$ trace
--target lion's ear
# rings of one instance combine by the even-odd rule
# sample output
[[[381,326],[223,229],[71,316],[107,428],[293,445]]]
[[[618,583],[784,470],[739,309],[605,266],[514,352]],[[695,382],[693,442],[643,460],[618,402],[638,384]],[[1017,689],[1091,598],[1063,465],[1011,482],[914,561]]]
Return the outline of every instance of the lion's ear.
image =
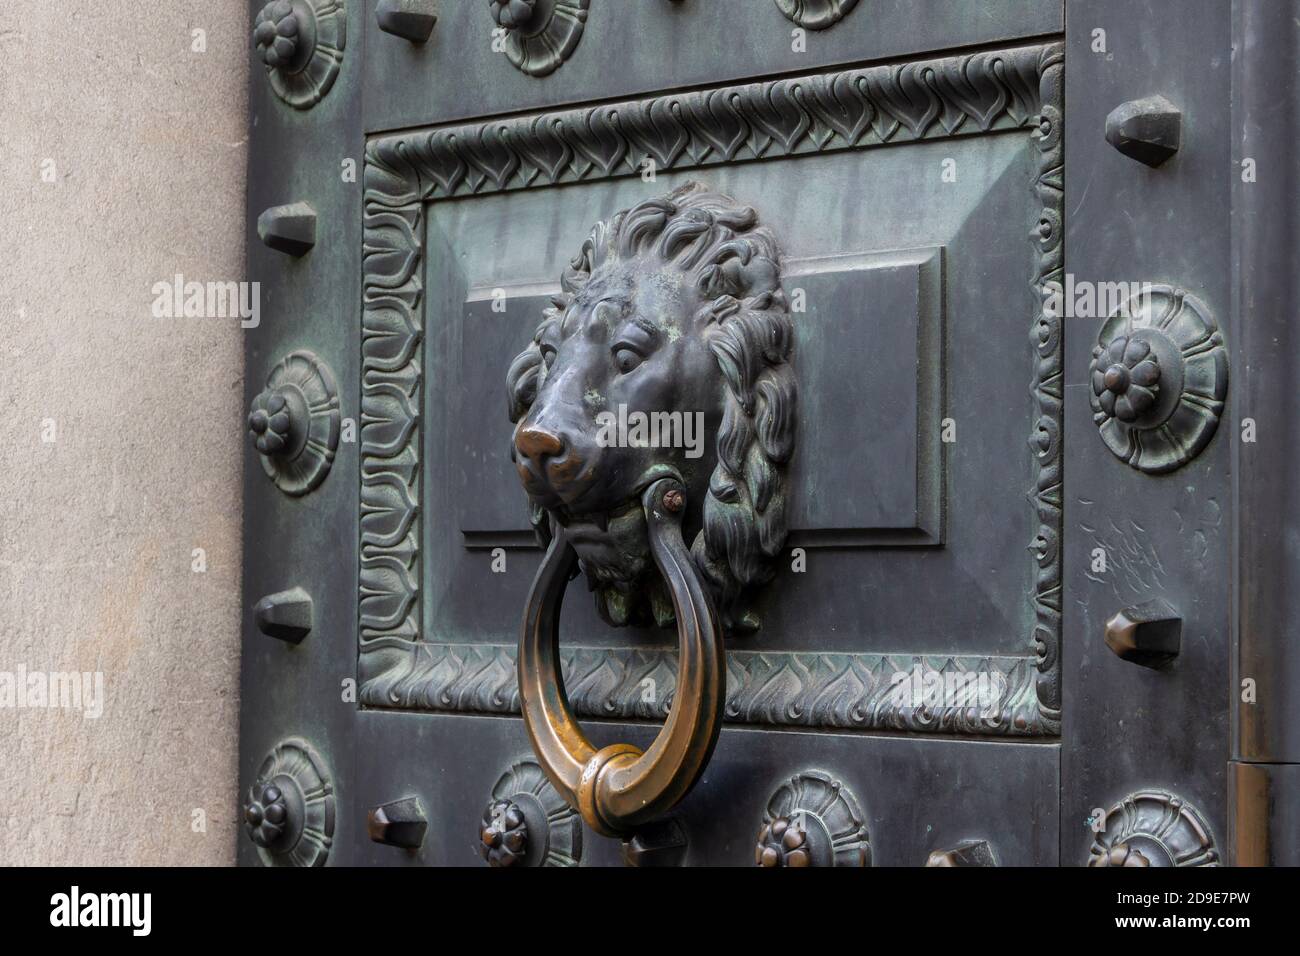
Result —
[[[516,423],[526,414],[535,400],[540,381],[543,358],[540,348],[534,342],[513,360],[507,374],[507,387],[508,415],[511,422]]]
[[[581,268],[568,267],[564,270],[561,277],[561,287],[566,294],[575,295],[585,286],[590,277],[590,273],[585,266]]]
[[[697,320],[705,325],[712,324],[720,325],[740,310],[740,303],[731,295],[720,295],[699,309],[696,315]]]

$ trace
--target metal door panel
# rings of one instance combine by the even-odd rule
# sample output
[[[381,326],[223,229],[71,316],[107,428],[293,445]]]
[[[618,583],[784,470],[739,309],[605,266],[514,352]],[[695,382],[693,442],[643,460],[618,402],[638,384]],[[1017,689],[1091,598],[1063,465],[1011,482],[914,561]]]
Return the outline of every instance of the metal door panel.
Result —
[[[874,0],[856,5],[834,29],[808,31],[806,50],[792,51],[792,24],[771,0],[611,0],[592,0],[582,35],[572,55],[550,76],[532,77],[514,69],[492,46],[493,19],[486,0],[441,0],[437,22],[426,42],[416,44],[366,25],[365,124],[371,132],[576,103],[733,82],[747,77],[804,72],[831,65],[895,58],[927,51],[1001,42],[1060,33],[1063,20],[1062,0],[1007,0],[981,5],[979,17],[971,17],[964,0]]]
[[[695,178],[754,200],[778,231],[792,279],[811,291],[800,374],[810,383],[869,330],[884,369],[841,397],[862,403],[881,440],[910,458],[906,469],[862,471],[870,460],[849,454],[839,488],[875,487],[869,507],[802,507],[794,541],[815,553],[819,575],[781,574],[785,602],[768,601],[769,627],[732,649],[731,714],[737,724],[854,730],[917,730],[966,738],[943,742],[944,761],[987,764],[994,751],[971,735],[1050,736],[1052,717],[1040,714],[1031,638],[1043,607],[1023,600],[1041,578],[1033,555],[990,571],[983,553],[1022,552],[1037,518],[1023,500],[1025,481],[1042,472],[1041,455],[1023,450],[1041,409],[1022,383],[1042,374],[1036,349],[1022,345],[1042,261],[1031,228],[1042,215],[1044,155],[1030,127],[1044,68],[1060,68],[1052,46],[1042,44],[1009,50],[1017,75],[990,74],[970,104],[946,87],[949,108],[978,116],[882,127],[903,149],[845,149],[834,138],[798,132],[764,162],[721,165],[698,151],[676,155],[649,184],[618,170],[571,189],[526,188],[492,173],[451,202],[410,192],[394,177],[415,174],[422,190],[436,189],[438,154],[418,145],[422,130],[368,139],[363,191],[319,162],[276,178],[267,157],[250,196],[250,210],[311,197],[322,241],[305,257],[249,246],[255,275],[265,271],[276,332],[261,332],[250,352],[250,400],[279,355],[307,347],[336,371],[343,419],[359,425],[360,449],[344,439],[326,480],[306,497],[282,494],[250,458],[249,602],[305,580],[315,602],[315,627],[299,647],[273,641],[249,625],[244,682],[254,719],[245,723],[245,779],[251,784],[276,744],[302,735],[329,770],[339,811],[331,862],[348,862],[364,843],[358,805],[347,787],[381,777],[368,765],[352,775],[351,719],[417,730],[422,752],[435,711],[517,714],[513,644],[519,610],[537,559],[503,500],[509,484],[481,477],[503,466],[508,425],[496,417],[510,338],[526,342],[539,303],[588,225],[611,210]],[[661,720],[673,696],[674,656],[664,633],[608,630],[581,601],[566,608],[572,694],[581,714]],[[911,672],[997,675],[1000,696],[990,716],[950,705],[936,715],[889,692]],[[940,418],[957,408],[985,410],[961,419],[969,444],[946,456],[933,435]],[[273,102],[265,140],[283,152],[305,117]],[[512,289],[501,330],[466,335],[497,287]],[[814,396],[805,412],[810,448],[834,454],[834,432]],[[906,745],[846,736],[809,739],[846,755],[860,746],[902,755]],[[355,102],[356,61],[348,60],[323,105]],[[995,61],[979,53],[977,61],[949,60],[935,68],[980,73]],[[805,495],[819,493],[812,461],[795,472]],[[508,547],[508,574],[488,567],[493,545]],[[1046,767],[1050,747],[1004,750],[1027,758]],[[339,119],[330,135],[346,140],[358,130]],[[346,655],[360,653],[353,697]],[[360,326],[346,304],[363,291]],[[415,711],[382,720],[370,707]],[[878,315],[855,312],[861,297],[876,303]],[[962,171],[954,182],[935,174],[951,163]],[[939,600],[916,601],[917,581]],[[1042,858],[1019,843],[1010,856]],[[768,739],[758,729],[727,741]],[[409,775],[415,755],[392,769]],[[352,651],[335,646],[351,630]],[[978,448],[1003,449],[989,461]],[[872,74],[888,84],[891,67]]]
[[[1142,788],[1162,789],[1198,808],[1221,849],[1227,834],[1225,811],[1229,704],[1224,663],[1229,655],[1228,590],[1232,512],[1229,479],[1231,388],[1219,433],[1199,455],[1170,474],[1144,474],[1113,455],[1100,440],[1089,403],[1088,366],[1103,318],[1066,318],[1066,472],[1065,525],[1067,538],[1064,655],[1062,862],[1085,863],[1093,837],[1084,822]],[[1076,280],[1169,283],[1199,297],[1214,314],[1231,351],[1235,324],[1229,308],[1229,193],[1220,186],[1232,160],[1229,131],[1229,9],[1215,2],[1189,3],[1172,19],[1166,5],[1101,2],[1069,7],[1067,89],[1090,89],[1090,96],[1070,100],[1072,129],[1086,131],[1066,138],[1067,186],[1067,260]],[[1156,92],[1180,107],[1184,123],[1182,148],[1156,170],[1118,153],[1102,136],[1107,114],[1120,104]],[[1182,617],[1182,651],[1171,667],[1157,670],[1120,660],[1103,642],[1106,620],[1124,607],[1156,598],[1167,600]],[[1093,30],[1106,29],[1110,55],[1091,53]],[[1095,548],[1104,549],[1108,572],[1093,571]]]
[[[988,840],[999,866],[1055,865],[1059,747],[1049,744],[981,743],[838,734],[783,733],[731,727],[724,729],[705,777],[674,813],[689,843],[681,866],[752,866],[757,836],[770,797],[790,778],[806,771],[822,771],[853,794],[866,827],[873,866],[921,866],[931,854],[969,841]],[[418,851],[369,843],[358,850],[357,864],[390,866],[483,865],[478,850],[482,817],[498,779],[517,762],[533,760],[521,720],[486,717],[366,713],[359,722],[357,798],[364,809],[407,797],[417,797],[429,820],[429,837]],[[620,843],[583,829],[580,866],[623,866]],[[653,737],[654,727],[603,722],[588,728],[598,745],[624,739],[645,746]],[[405,756],[420,753],[418,762]]]
[[[240,779],[243,800],[269,755],[287,739],[308,738],[326,765],[339,805],[351,806],[354,702],[345,702],[344,679],[355,679],[358,445],[342,436],[326,479],[308,494],[295,497],[282,492],[266,475],[260,456],[251,452],[245,462],[243,567],[244,631],[241,666]],[[346,54],[329,94],[307,113],[288,106],[271,87],[258,60],[250,82],[250,125],[255,148],[250,150],[247,248],[248,278],[260,286],[261,322],[247,331],[244,388],[246,408],[262,390],[278,365],[293,352],[308,351],[330,368],[338,391],[341,420],[358,421],[359,252],[362,232],[360,184],[345,180],[343,161],[352,158],[359,173],[364,148],[360,120],[361,79],[358,58]],[[262,598],[300,585],[315,603],[312,631],[298,646],[264,635],[254,622],[254,607]],[[309,202],[316,215],[316,246],[299,258],[268,247],[259,236],[257,220],[267,208]],[[339,812],[329,862],[347,864],[356,838],[355,820]],[[347,27],[355,44],[364,29],[363,9],[354,3],[347,8]],[[257,849],[244,837],[239,844],[240,863],[256,863]],[[250,23],[264,4],[251,0]]]
[[[290,367],[303,393],[324,389],[336,404],[311,404],[311,469],[250,452],[245,483],[241,776],[253,834],[271,842],[269,778],[299,789],[312,838],[290,856],[241,840],[240,862],[480,866],[481,828],[494,787],[542,787],[520,713],[515,656],[522,611],[540,560],[510,456],[505,375],[593,223],[694,180],[754,207],[779,244],[783,287],[807,299],[792,315],[799,412],[791,533],[758,605],[763,628],[727,639],[725,730],[700,781],[672,814],[689,839],[681,865],[751,865],[764,812],[784,785],[851,793],[876,865],[924,865],[930,853],[984,840],[1001,866],[1133,861],[1151,851],[1141,827],[1174,818],[1177,862],[1217,862],[1226,836],[1231,508],[1228,414],[1217,438],[1165,448],[1181,467],[1156,475],[1129,465],[1108,447],[1093,367],[1106,316],[1056,318],[1043,309],[1049,282],[1130,280],[1181,290],[1215,321],[1217,338],[1183,356],[1199,364],[1234,348],[1228,220],[1230,18],[1227,6],[1198,0],[1171,19],[1166,4],[1044,0],[981,4],[942,0],[810,4],[847,15],[793,51],[790,22],[770,0],[591,1],[580,39],[553,72],[530,77],[493,49],[488,3],[444,1],[426,43],[379,29],[388,0],[291,0],[334,44],[302,71],[256,69],[250,94],[249,275],[261,284],[262,323],[248,333],[245,397],[270,428],[269,394]],[[678,658],[671,630],[608,626],[576,583],[561,616],[566,694],[595,744],[649,744],[675,699]],[[1110,111],[1158,93],[1182,113],[1182,144],[1158,169],[1134,161],[1104,139]],[[1181,621],[1181,650],[1171,666],[1143,667],[1112,653],[1103,639],[1115,613],[1160,598]],[[911,678],[988,677],[998,693],[992,709],[922,702],[893,690]],[[623,865],[623,848],[552,803],[569,836],[552,847],[556,863],[582,839],[581,865]],[[303,202],[315,217],[314,246],[298,247],[301,209],[275,212],[265,241],[254,224],[265,212]],[[303,632],[297,587],[311,598],[310,632]]]

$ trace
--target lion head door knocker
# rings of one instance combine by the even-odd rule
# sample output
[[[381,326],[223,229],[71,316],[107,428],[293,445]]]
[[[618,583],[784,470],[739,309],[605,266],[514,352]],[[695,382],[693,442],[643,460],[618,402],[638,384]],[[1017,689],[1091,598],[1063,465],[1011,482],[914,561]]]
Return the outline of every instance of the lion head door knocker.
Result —
[[[796,385],[790,358],[793,330],[781,279],[777,242],[752,209],[694,183],[598,222],[561,279],[562,291],[507,375],[510,415],[515,424],[512,455],[530,502],[532,524],[548,550],[532,586],[524,617],[518,664],[522,710],[537,759],[558,790],[596,832],[620,836],[665,813],[687,793],[710,758],[724,712],[726,667],[723,634],[753,631],[759,624],[751,599],[768,580],[787,533],[787,464],[794,448]],[[586,574],[602,617],[612,625],[652,623],[677,627],[680,653],[675,694],[665,725],[648,751],[621,743],[596,751],[580,729],[565,696],[559,662],[558,619],[564,588],[579,569]]]

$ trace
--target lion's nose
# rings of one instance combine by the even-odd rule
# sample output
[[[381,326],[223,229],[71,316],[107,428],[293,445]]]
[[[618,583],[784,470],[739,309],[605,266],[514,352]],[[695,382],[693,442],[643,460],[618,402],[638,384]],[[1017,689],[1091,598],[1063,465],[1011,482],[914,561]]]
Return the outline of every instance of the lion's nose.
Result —
[[[563,454],[566,446],[562,437],[542,427],[535,425],[528,425],[518,431],[515,437],[516,448],[522,455],[540,465],[546,457],[554,458]]]

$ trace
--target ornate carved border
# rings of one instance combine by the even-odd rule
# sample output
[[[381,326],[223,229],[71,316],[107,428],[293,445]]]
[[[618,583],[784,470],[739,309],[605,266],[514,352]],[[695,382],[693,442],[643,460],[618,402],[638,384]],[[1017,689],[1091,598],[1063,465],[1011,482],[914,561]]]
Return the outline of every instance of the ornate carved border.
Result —
[[[1049,281],[1063,278],[1062,46],[1042,44],[928,60],[855,69],[460,125],[374,135],[367,142],[364,181],[359,667],[362,705],[494,713],[517,712],[512,646],[425,644],[420,623],[420,408],[422,379],[424,203],[447,198],[638,174],[647,156],[662,170],[687,168],[1032,128],[1041,159],[1035,185],[1041,208],[1032,282],[1046,305]],[[1062,340],[1060,323],[1045,306],[1034,318],[1036,429],[1030,439],[1038,474],[1031,496],[1037,513],[1034,657],[921,658],[908,656],[731,652],[728,717],[735,722],[966,734],[1058,735],[1059,729]],[[642,706],[640,681],[605,690],[590,674],[662,672],[659,688],[671,688],[673,661],[668,651],[572,650],[566,659],[570,697],[580,715],[661,718],[668,696]],[[1007,693],[994,718],[980,718],[957,706],[932,716],[881,694],[903,661],[920,662],[923,670],[966,669],[1007,678]],[[1034,666],[1034,694],[1019,691]],[[604,663],[576,672],[587,654]]]
[[[833,653],[770,653],[728,650],[726,720],[733,723],[818,728],[909,731],[996,736],[1037,736],[1045,733],[1034,691],[1034,659],[1029,657],[936,657]],[[364,683],[360,700],[366,706],[479,714],[519,714],[515,645],[467,644],[420,644],[411,667],[393,667]],[[569,647],[562,654],[567,697],[580,717],[665,720],[675,692],[676,651],[611,648]],[[926,706],[926,686],[946,676],[955,688],[967,682],[974,692],[981,674],[996,694],[985,707],[977,697],[969,706],[940,708]]]
[[[1037,257],[1033,285],[1043,304],[1035,320],[1033,336],[1037,359],[1032,389],[1040,414],[1031,442],[1037,469],[1033,499],[1040,527],[1032,545],[1038,564],[1034,597],[1036,623],[1033,639],[1037,666],[1036,695],[1045,732],[1059,735],[1061,718],[1060,657],[1061,623],[1061,555],[1063,464],[1063,325],[1051,303],[1052,291],[1064,282],[1064,255],[1063,46],[1054,44],[1042,47],[1039,72],[1040,108],[1036,140],[1040,158],[1035,187],[1041,206],[1037,243]]]

